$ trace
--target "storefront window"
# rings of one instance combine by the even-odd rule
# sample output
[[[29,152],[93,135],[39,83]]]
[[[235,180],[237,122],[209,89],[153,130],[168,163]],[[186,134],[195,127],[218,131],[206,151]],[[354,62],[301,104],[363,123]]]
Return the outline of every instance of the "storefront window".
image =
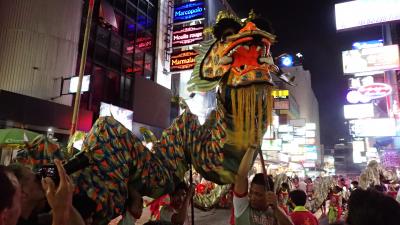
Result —
[[[127,16],[132,19],[135,20],[136,20],[137,12],[136,7],[130,4],[127,4]]]
[[[104,46],[108,46],[109,39],[110,37],[110,33],[108,29],[107,31],[107,29],[100,26],[97,26],[97,33],[96,42],[102,44]]]

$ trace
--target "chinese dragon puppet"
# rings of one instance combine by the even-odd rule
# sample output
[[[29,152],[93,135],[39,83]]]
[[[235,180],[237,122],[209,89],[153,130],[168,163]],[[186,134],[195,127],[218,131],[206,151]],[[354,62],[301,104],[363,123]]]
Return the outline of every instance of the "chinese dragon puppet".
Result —
[[[155,198],[172,191],[177,183],[182,180],[190,165],[206,179],[218,184],[230,184],[234,182],[234,177],[245,151],[254,143],[261,144],[261,140],[271,120],[272,104],[271,91],[274,87],[273,80],[281,80],[291,83],[275,64],[269,48],[275,41],[275,36],[271,33],[268,22],[251,14],[244,23],[228,13],[220,13],[213,29],[213,37],[203,42],[198,49],[199,54],[196,59],[196,64],[187,89],[192,92],[201,92],[216,91],[217,105],[204,124],[200,124],[196,116],[187,108],[172,122],[171,126],[163,131],[161,138],[154,143],[152,152],[146,148],[136,136],[112,117],[100,117],[86,136],[83,143],[82,152],[70,159],[67,165],[78,159],[78,164],[86,164],[72,174],[78,192],[86,194],[97,203],[97,218],[102,218],[103,223],[123,212],[124,204],[128,194],[128,186],[132,185],[143,195]],[[34,160],[39,165],[41,160]]]

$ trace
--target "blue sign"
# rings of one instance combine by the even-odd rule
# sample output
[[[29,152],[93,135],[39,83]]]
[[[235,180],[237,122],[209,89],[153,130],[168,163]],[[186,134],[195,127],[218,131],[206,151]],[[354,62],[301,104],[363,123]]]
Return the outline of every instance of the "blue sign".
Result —
[[[293,66],[294,62],[293,57],[290,55],[286,55],[280,58],[280,62],[281,66],[285,67],[289,67]]]
[[[204,2],[202,1],[197,1],[193,2],[189,2],[179,5],[177,5],[174,9],[174,22],[182,22],[197,19],[204,17],[205,13]]]
[[[379,40],[375,40],[360,42],[356,42],[352,44],[352,48],[357,50],[366,48],[379,47],[384,46],[383,40],[381,39]]]

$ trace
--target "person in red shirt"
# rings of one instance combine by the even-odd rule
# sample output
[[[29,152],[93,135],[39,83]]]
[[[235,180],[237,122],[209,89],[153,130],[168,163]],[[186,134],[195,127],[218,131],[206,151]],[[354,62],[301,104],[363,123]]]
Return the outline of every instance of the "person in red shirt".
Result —
[[[290,216],[294,225],[319,225],[319,223],[316,217],[310,212],[305,208],[307,197],[306,193],[302,190],[294,190],[289,193],[289,198],[291,202],[296,206],[291,214],[290,212]]]

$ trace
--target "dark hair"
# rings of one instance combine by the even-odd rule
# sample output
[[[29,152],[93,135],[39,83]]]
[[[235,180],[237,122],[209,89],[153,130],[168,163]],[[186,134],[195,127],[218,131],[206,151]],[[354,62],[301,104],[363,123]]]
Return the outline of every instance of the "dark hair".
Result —
[[[74,195],[73,198],[73,205],[78,212],[79,212],[83,219],[87,219],[91,217],[94,212],[95,214],[96,208],[96,202],[94,201],[85,194],[81,194],[79,195]]]
[[[304,206],[306,203],[307,197],[306,193],[302,190],[294,190],[289,193],[289,197],[293,203],[297,206]]]
[[[352,181],[351,184],[355,186],[357,185],[358,186],[359,185],[358,181]]]
[[[281,185],[281,187],[286,189],[289,190],[290,188],[289,189],[289,184],[285,182],[284,181]]]
[[[255,184],[259,185],[264,186],[265,190],[269,191],[273,191],[274,189],[274,183],[272,177],[273,176],[268,175],[266,176],[262,173],[256,173],[251,182],[251,184]]]
[[[24,180],[25,179],[24,170],[25,169],[30,169],[20,164],[13,163],[15,164],[9,164],[11,165],[7,166],[8,169],[13,172],[13,173],[20,182]]]
[[[1,186],[0,197],[0,212],[1,212],[5,209],[11,207],[13,202],[13,198],[16,192],[16,188],[14,184],[12,182],[9,177],[9,173],[13,173],[3,165],[0,165],[0,182]]]
[[[357,189],[353,191],[349,199],[348,206],[349,210],[348,212],[347,223],[350,225],[374,225],[378,224],[393,225],[398,224],[400,216],[400,204],[390,197],[384,194],[372,189],[366,190]]]
[[[383,193],[387,191],[386,187],[383,185],[375,185],[372,187],[367,189],[372,189],[378,191],[378,192],[382,192]]]

